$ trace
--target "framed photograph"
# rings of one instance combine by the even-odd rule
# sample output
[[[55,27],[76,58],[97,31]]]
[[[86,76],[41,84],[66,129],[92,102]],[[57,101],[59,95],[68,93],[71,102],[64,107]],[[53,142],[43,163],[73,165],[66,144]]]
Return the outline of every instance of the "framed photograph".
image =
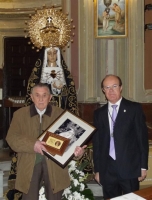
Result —
[[[94,4],[95,24],[94,29],[96,38],[120,38],[127,37],[128,17],[128,13],[127,9],[128,5],[128,0],[95,0]]]
[[[70,139],[70,141],[64,152],[62,156],[60,155],[48,152],[44,152],[44,154],[55,162],[63,168],[68,164],[74,155],[74,151],[77,145],[78,146],[83,146],[92,135],[95,130],[95,127],[89,124],[77,116],[68,111],[64,111],[54,122],[54,123],[49,126],[48,128],[39,138],[40,141],[44,141],[47,140],[43,138],[47,138],[49,137],[45,135],[49,133],[48,132]]]

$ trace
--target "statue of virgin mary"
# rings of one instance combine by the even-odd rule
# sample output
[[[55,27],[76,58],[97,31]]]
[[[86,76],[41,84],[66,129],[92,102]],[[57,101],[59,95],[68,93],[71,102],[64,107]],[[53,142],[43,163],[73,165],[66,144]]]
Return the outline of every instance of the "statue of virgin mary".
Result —
[[[72,112],[77,115],[78,115],[78,108],[76,91],[74,81],[72,76],[62,56],[60,49],[57,47],[49,47],[51,48],[46,48],[42,49],[42,51],[38,60],[36,61],[35,66],[32,71],[31,75],[29,78],[27,89],[26,101],[25,106],[30,105],[32,102],[30,95],[31,89],[34,85],[40,82],[45,83],[50,86],[49,87],[52,95],[51,103],[56,106],[58,106],[64,109],[66,109]]]

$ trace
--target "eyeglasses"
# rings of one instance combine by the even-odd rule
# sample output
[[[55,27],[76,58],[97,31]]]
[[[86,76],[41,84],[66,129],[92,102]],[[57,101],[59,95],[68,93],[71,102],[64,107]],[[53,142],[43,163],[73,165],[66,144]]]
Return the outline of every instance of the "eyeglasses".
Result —
[[[115,85],[109,86],[105,86],[102,88],[106,91],[109,91],[110,89],[115,90],[117,90],[119,86],[120,85],[113,84]]]

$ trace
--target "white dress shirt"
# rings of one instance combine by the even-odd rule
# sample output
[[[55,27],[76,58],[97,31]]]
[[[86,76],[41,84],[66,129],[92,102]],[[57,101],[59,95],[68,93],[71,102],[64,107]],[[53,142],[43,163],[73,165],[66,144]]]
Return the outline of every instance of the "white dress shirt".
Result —
[[[112,135],[112,129],[111,131],[112,124],[111,126],[112,120],[112,112],[113,110],[112,105],[117,105],[116,110],[117,110],[117,114],[118,113],[120,105],[122,98],[121,99],[114,104],[113,104],[110,102],[108,102],[108,114],[109,122],[110,132]]]

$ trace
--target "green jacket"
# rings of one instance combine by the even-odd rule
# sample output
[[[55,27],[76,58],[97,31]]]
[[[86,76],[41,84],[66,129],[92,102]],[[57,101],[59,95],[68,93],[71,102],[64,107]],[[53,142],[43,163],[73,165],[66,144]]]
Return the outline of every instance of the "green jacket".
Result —
[[[27,193],[29,189],[30,183],[32,176],[36,158],[36,154],[34,151],[34,145],[39,135],[40,129],[40,119],[33,103],[32,105],[22,108],[16,111],[13,116],[12,120],[6,139],[9,145],[14,151],[18,153],[17,168],[17,175],[15,185],[15,189],[16,189],[24,193]],[[63,170],[61,167],[51,160],[46,158],[48,169],[50,181],[53,193],[55,193],[66,188],[70,185],[70,181],[67,166]],[[53,121],[58,118],[58,117],[63,111],[61,108],[53,106],[49,104],[42,118],[42,131],[46,130]]]

